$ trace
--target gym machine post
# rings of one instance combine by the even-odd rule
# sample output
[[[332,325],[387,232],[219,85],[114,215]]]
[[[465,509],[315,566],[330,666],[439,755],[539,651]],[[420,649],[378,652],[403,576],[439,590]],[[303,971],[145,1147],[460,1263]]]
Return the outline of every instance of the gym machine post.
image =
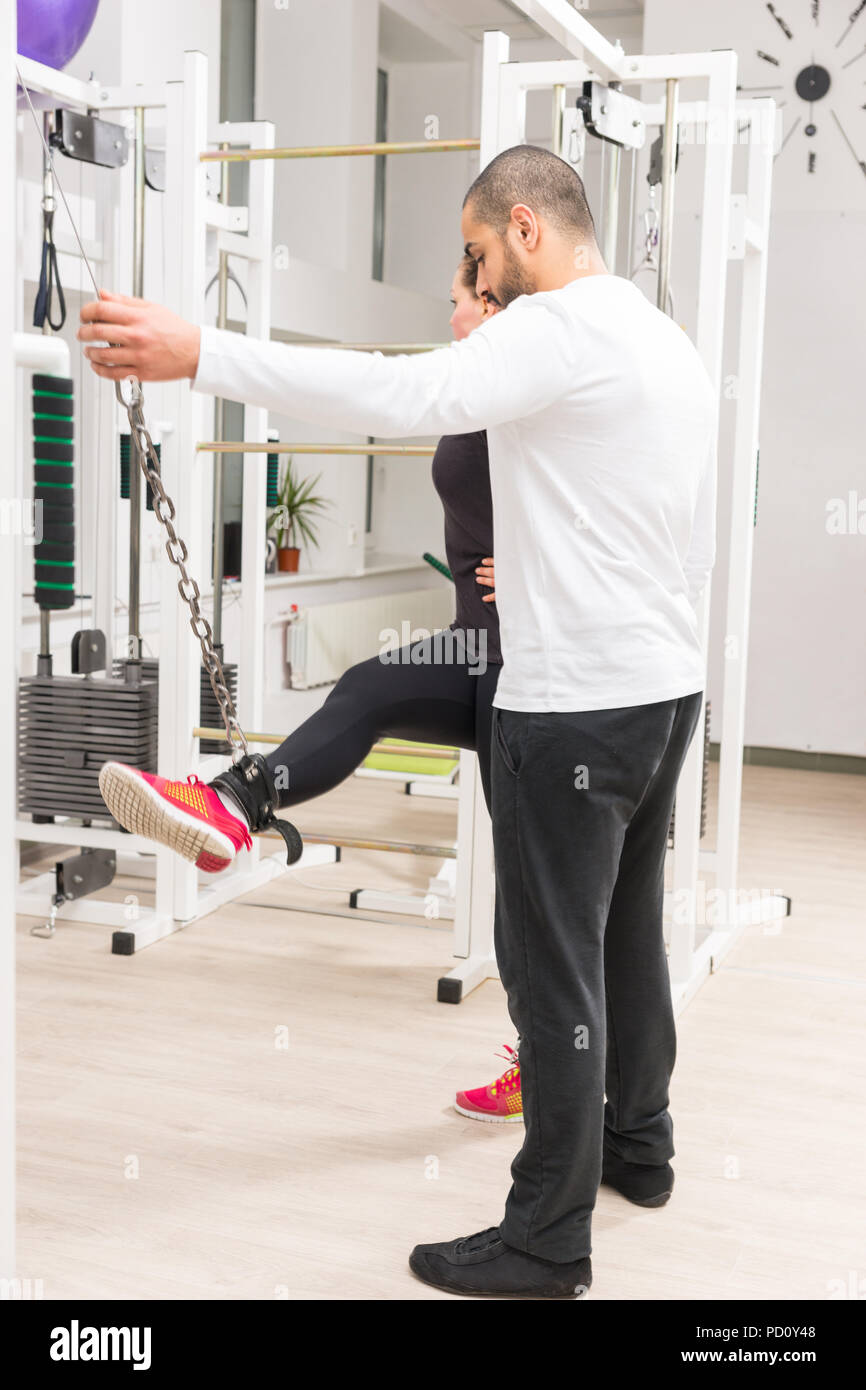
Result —
[[[40,609],[41,639],[36,679],[23,678],[20,688],[19,812],[31,814],[35,824],[52,823],[56,817],[82,818],[85,827],[106,816],[96,779],[102,762],[112,757],[155,773],[157,766],[156,688],[158,661],[143,659],[140,616],[142,476],[134,434],[121,434],[121,495],[129,498],[129,629],[127,656],[111,662],[111,679],[90,679],[109,666],[105,633],[96,628],[77,632],[72,640],[71,678],[53,679],[48,626],[51,609],[69,609],[74,603],[74,533],[71,522],[74,494],[71,394],[72,380],[35,377],[35,497],[45,516],[46,538],[36,550],[35,598]],[[78,161],[119,170],[129,161],[126,129],[96,116],[63,110],[45,115],[44,198],[45,245],[34,321],[46,332],[62,327],[66,314],[53,243],[54,187],[52,148]],[[132,290],[143,298],[146,188],[164,191],[164,166],[160,151],[146,150],[144,106],[134,112]],[[55,864],[56,885],[47,926],[33,928],[34,934],[52,936],[58,911],[66,903],[110,884],[116,867],[116,855],[106,848],[84,848],[75,860]],[[206,719],[216,710],[206,672],[202,670],[202,717]],[[52,289],[56,288],[62,311],[60,323],[51,322]],[[215,524],[215,573],[221,573],[220,526]],[[62,502],[70,519],[68,526],[59,516]],[[153,493],[147,484],[148,509],[153,510]],[[209,751],[223,751],[225,741],[212,744]],[[215,609],[222,590],[219,582],[215,586]]]
[[[600,81],[615,91],[638,89],[645,126],[662,130],[660,177],[662,198],[656,304],[669,309],[675,231],[674,200],[677,134],[687,127],[704,170],[700,199],[696,311],[690,330],[721,402],[728,259],[744,260],[737,307],[737,342],[731,345],[739,387],[733,451],[719,457],[719,484],[729,486],[730,525],[718,548],[727,550],[728,582],[722,628],[726,641],[720,724],[716,849],[700,848],[701,808],[705,783],[704,739],[694,738],[679,782],[671,890],[667,896],[669,952],[674,1003],[679,1012],[749,924],[775,922],[790,911],[790,901],[779,889],[743,890],[738,882],[738,865],[752,549],[754,532],[761,366],[772,169],[777,130],[776,109],[772,100],[737,101],[735,54],[729,51],[659,55],[628,55],[606,40],[582,15],[553,0],[514,0],[516,7],[555,36],[572,57],[544,62],[510,62],[508,36],[490,32],[484,36],[482,119],[482,164],[498,150],[524,142],[527,92],[565,86],[580,90],[587,81]],[[700,875],[714,874],[716,899],[726,906],[717,920],[702,915],[706,887]],[[708,649],[712,585],[707,585],[698,605],[698,622],[705,654]],[[701,78],[706,94],[703,100],[679,102],[679,84]],[[741,144],[745,168],[734,191],[734,143]],[[649,89],[663,95],[647,101]]]
[[[264,236],[269,235],[272,210],[272,173],[264,164],[250,181],[249,206],[227,209],[206,196],[206,171],[194,161],[205,143],[207,63],[201,54],[184,54],[183,82],[113,89],[81,82],[27,59],[18,58],[21,80],[43,103],[61,107],[61,117],[97,142],[119,112],[134,112],[138,108],[165,112],[165,153],[147,151],[146,173],[165,182],[165,222],[182,253],[167,262],[167,296],[191,317],[203,317],[206,237],[219,237],[255,268],[247,288],[253,304],[253,330],[266,337],[269,330],[269,268]],[[52,812],[52,821],[35,824],[25,811],[13,818],[16,839],[45,846],[74,845],[116,857],[117,872],[141,881],[123,904],[77,895],[94,890],[94,876],[72,860],[63,871],[64,902],[60,918],[112,926],[112,951],[129,954],[284,871],[285,862],[258,845],[214,885],[200,880],[197,871],[151,843],[120,831],[109,819],[101,799],[92,816]],[[154,702],[160,727],[160,763],[168,770],[177,766],[176,700],[200,693],[201,666],[178,619],[176,588],[163,575],[157,650],[178,654],[178,675],[165,691],[157,688],[144,662],[140,681],[126,679],[127,663],[111,677],[87,672],[83,678],[104,693],[116,675],[127,693]],[[105,547],[113,536],[117,493],[116,445],[111,457],[87,458],[88,482],[96,513],[92,528],[101,540],[94,557],[93,612],[112,639],[114,587],[113,556]],[[202,433],[196,414],[200,402],[171,388],[152,388],[169,399],[176,428],[168,439],[166,469],[177,468],[181,436],[189,442]],[[250,574],[245,585],[243,646],[251,692],[261,687],[260,673],[251,668],[262,648],[254,635],[263,625],[263,589]],[[44,922],[58,888],[56,873],[21,880],[17,898],[18,911]],[[102,220],[104,240],[90,239],[87,258],[100,265],[102,283],[122,286],[123,278],[112,236],[115,220],[110,211]],[[117,427],[115,403],[88,372],[88,398],[101,424],[96,438],[113,440]],[[260,122],[220,126],[222,137],[260,144],[273,143],[273,125]],[[97,765],[112,755],[147,767],[146,756],[116,749],[100,734]],[[207,516],[185,505],[198,554]],[[77,267],[75,253],[61,249],[59,258],[67,278]],[[193,763],[197,746],[187,736],[182,762]],[[108,199],[120,200],[122,189],[114,179],[108,181]],[[265,413],[249,412],[254,428],[266,430]],[[264,513],[264,487],[253,477],[252,491],[260,490],[259,515]],[[193,718],[211,713],[195,700]],[[57,685],[74,680],[83,683],[81,675],[55,678]],[[88,641],[82,647],[87,660],[97,657]],[[127,653],[133,663],[141,648]],[[246,564],[258,563],[258,556],[249,555]]]
[[[131,761],[140,759],[143,768],[156,768],[156,705],[153,692],[112,680],[92,680],[93,674],[106,668],[105,634],[97,630],[81,630],[72,637],[70,676],[54,675],[49,624],[52,612],[71,611],[76,601],[74,415],[73,378],[39,374],[33,376],[33,499],[43,530],[34,551],[34,599],[40,616],[40,641],[36,675],[20,679],[18,697],[18,809],[37,825],[52,824],[57,815],[79,819],[85,828],[105,814],[97,783],[99,765],[106,756]],[[75,158],[122,167],[126,159],[125,133],[117,126],[103,142],[93,142],[94,119],[81,116],[71,134],[63,112],[43,114],[43,250],[33,321],[46,334],[62,329],[66,312],[52,232],[56,205],[52,147],[67,152],[66,139],[75,142],[70,152]],[[66,903],[110,884],[117,862],[113,850],[90,845],[73,858],[56,863],[48,921],[33,934],[53,936],[58,911]],[[60,320],[51,319],[54,291],[60,304]]]
[[[699,134],[703,168],[696,314],[691,332],[720,400],[728,259],[745,260],[738,309],[736,432],[733,457],[720,459],[719,476],[730,481],[731,517],[727,540],[729,575],[723,629],[727,635],[722,702],[716,848],[701,848],[706,819],[709,724],[692,742],[678,787],[671,861],[671,889],[666,895],[667,934],[674,1005],[679,1012],[749,924],[776,922],[790,912],[790,900],[779,889],[741,890],[737,873],[744,729],[751,561],[754,531],[761,361],[772,168],[776,123],[772,101],[736,101],[736,56],[728,52],[629,57],[601,36],[582,15],[542,0],[514,0],[529,18],[549,28],[574,58],[536,62],[510,62],[508,36],[490,31],[484,38],[482,104],[482,166],[499,150],[525,142],[526,94],[534,90],[554,90],[554,112],[563,110],[562,89],[576,89],[589,131],[628,146],[627,124],[615,129],[620,114],[661,131],[651,148],[647,183],[662,190],[655,302],[670,313],[675,224],[674,207],[679,130],[685,123]],[[632,153],[626,241],[623,247],[621,154],[605,162],[601,187],[601,237],[609,270],[631,274],[636,153]],[[495,970],[489,919],[483,913],[463,915],[462,970],[475,980]],[[478,786],[471,806],[481,824],[472,855],[473,876],[479,862],[486,864],[480,884],[473,878],[473,901],[489,903],[489,832]],[[733,193],[733,144],[745,143],[745,191]],[[704,79],[707,99],[680,104],[679,83],[694,78]],[[724,907],[719,917],[701,915],[707,896],[702,873],[715,875],[715,894]],[[698,619],[705,654],[709,644],[710,584],[699,602]],[[662,98],[633,105],[627,89],[634,84],[642,97],[648,85],[662,90]]]

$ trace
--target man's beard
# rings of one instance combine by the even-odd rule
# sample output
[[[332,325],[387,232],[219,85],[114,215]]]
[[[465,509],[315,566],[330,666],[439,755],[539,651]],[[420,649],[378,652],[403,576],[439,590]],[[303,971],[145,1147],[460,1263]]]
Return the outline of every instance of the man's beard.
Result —
[[[487,296],[503,309],[518,297],[524,294],[534,294],[536,289],[535,282],[522,265],[507,240],[503,239],[504,257],[504,268],[501,279],[495,293]]]

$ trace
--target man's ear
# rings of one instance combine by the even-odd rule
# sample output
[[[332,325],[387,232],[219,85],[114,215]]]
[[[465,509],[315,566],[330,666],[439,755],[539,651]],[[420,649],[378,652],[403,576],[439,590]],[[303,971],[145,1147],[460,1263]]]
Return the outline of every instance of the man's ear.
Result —
[[[535,212],[526,205],[518,204],[511,209],[511,219],[521,243],[527,250],[533,250],[537,244],[539,233],[538,221]]]

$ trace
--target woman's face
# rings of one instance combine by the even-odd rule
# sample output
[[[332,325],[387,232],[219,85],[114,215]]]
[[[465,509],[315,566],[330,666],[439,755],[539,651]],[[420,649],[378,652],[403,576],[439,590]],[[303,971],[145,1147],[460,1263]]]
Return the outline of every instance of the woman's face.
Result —
[[[451,289],[451,302],[453,309],[450,325],[455,341],[465,339],[477,326],[495,313],[495,308],[482,299],[476,296],[473,290],[463,284],[459,270],[455,275]]]

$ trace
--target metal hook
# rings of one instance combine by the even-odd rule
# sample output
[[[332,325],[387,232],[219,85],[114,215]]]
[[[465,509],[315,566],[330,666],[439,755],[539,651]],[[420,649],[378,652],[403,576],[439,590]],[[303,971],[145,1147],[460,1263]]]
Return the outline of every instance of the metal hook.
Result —
[[[242,298],[245,310],[248,310],[248,301],[243,286],[241,282],[233,270],[229,267],[227,270],[228,279],[236,285]],[[219,272],[217,272],[206,287],[205,296],[207,297],[211,289],[217,282],[219,278]]]
[[[116,397],[119,403],[127,410],[134,409],[143,403],[143,393],[140,380],[135,376],[130,376],[115,382]],[[124,388],[129,388],[129,399],[124,393]]]

